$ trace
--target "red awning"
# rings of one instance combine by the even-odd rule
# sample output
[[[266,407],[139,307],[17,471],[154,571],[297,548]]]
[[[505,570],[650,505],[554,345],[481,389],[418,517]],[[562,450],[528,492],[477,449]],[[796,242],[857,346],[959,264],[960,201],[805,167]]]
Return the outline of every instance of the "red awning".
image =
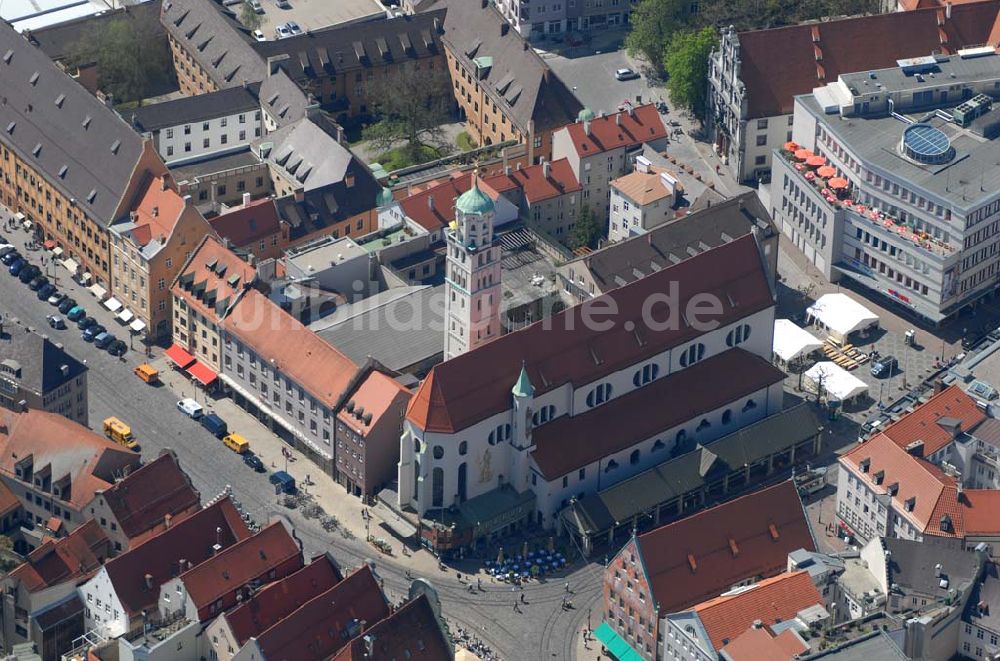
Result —
[[[56,243],[54,240],[50,239],[45,241],[44,241],[43,245],[46,250],[51,250],[56,247]]]
[[[188,367],[195,359],[191,354],[175,343],[170,346],[166,351],[166,354],[179,368],[184,369]]]
[[[207,386],[216,380],[217,376],[215,372],[214,372],[204,364],[196,361],[186,369],[188,373],[204,385]]]

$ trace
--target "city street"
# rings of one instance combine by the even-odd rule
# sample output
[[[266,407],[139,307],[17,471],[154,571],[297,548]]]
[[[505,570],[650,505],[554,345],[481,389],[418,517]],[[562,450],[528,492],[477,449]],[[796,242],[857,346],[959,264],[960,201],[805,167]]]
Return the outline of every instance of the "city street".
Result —
[[[503,659],[573,658],[573,651],[588,620],[588,610],[593,609],[596,627],[600,611],[600,564],[575,564],[569,573],[551,576],[548,581],[531,583],[525,587],[526,603],[517,614],[512,607],[518,596],[507,584],[493,584],[483,575],[483,590],[470,593],[453,571],[439,571],[436,559],[423,550],[406,557],[398,555],[399,541],[392,541],[397,553],[391,558],[381,555],[358,536],[344,537],[340,532],[325,532],[318,522],[280,505],[266,474],[255,473],[236,455],[199,425],[176,410],[177,393],[165,386],[150,387],[133,375],[132,368],[146,360],[137,337],[133,345],[140,350],[127,352],[123,361],[83,341],[74,323],[60,331],[49,329],[45,316],[57,312],[4,269],[0,276],[0,307],[6,332],[18,332],[11,326],[14,318],[63,344],[66,350],[88,366],[90,428],[99,430],[103,419],[114,414],[131,426],[148,462],[163,448],[172,448],[206,502],[230,485],[235,497],[260,525],[275,517],[284,517],[293,525],[308,557],[329,551],[344,568],[356,567],[366,559],[372,559],[389,595],[394,601],[404,597],[410,581],[405,573],[427,578],[440,594],[445,615],[454,630],[458,625],[487,643]],[[125,331],[88,291],[71,280],[68,271],[57,265],[59,291],[67,293],[119,338],[127,338]],[[316,501],[329,512],[338,512],[344,503],[327,502],[335,498],[349,500],[352,508],[360,505],[335,485],[328,489],[308,488],[321,496]],[[0,230],[33,263],[40,265],[44,251],[24,251],[25,231]],[[232,427],[241,431],[257,424],[249,414],[238,420],[227,408],[226,417]],[[326,478],[318,475],[318,469],[303,458],[295,462],[294,471],[299,475],[310,472],[316,482]],[[574,609],[563,611],[560,606],[567,580],[574,587]],[[372,532],[390,539],[390,534],[374,527]]]

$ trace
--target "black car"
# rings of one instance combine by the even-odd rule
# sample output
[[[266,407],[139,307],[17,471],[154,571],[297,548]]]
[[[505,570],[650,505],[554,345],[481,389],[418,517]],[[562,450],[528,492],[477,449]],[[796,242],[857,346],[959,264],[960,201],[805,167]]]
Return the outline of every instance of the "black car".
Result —
[[[59,312],[63,314],[67,314],[71,309],[77,305],[75,299],[67,297],[59,303],[57,308]]]
[[[16,249],[8,252],[1,257],[0,258],[0,263],[6,266],[10,266],[15,260],[21,257],[20,253]]]
[[[83,330],[89,327],[97,324],[97,320],[92,317],[84,316],[77,322],[78,329]]]
[[[27,264],[19,273],[18,277],[21,282],[27,284],[42,274],[38,266]]]
[[[100,334],[106,332],[107,329],[101,324],[93,324],[82,331],[81,336],[84,341],[91,342]]]
[[[16,248],[11,245],[3,245],[3,247],[0,247],[0,257],[6,256],[8,254],[12,252],[16,252]],[[0,241],[0,245],[4,242]]]
[[[55,286],[49,282],[46,282],[36,289],[36,296],[39,300],[43,301],[47,301],[49,297],[53,295],[56,290]]]
[[[106,350],[111,356],[122,356],[127,352],[128,346],[123,340],[114,340],[107,345]]]
[[[44,285],[50,283],[46,276],[40,274],[28,282],[29,290],[36,291]]]
[[[248,466],[254,469],[258,473],[267,471],[261,459],[254,453],[248,451],[242,455],[244,463]]]

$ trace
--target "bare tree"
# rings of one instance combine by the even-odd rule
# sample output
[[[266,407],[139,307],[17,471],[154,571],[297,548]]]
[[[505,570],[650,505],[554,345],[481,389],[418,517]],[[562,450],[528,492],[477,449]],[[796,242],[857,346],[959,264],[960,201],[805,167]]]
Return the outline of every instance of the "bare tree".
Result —
[[[442,146],[446,143],[442,126],[449,121],[449,106],[451,98],[449,75],[442,69],[420,68],[388,75],[368,88],[368,101],[379,120],[363,131],[363,138],[371,142],[377,150],[389,150],[402,141],[411,158],[418,156],[423,146]]]

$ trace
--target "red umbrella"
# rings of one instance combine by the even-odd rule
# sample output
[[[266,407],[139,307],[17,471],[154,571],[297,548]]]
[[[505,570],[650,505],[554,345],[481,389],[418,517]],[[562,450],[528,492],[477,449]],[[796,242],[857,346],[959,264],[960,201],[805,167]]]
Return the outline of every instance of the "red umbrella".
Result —
[[[818,168],[817,175],[825,179],[832,177],[836,175],[836,169],[833,167],[828,165],[824,165]]]
[[[794,156],[797,160],[804,161],[813,156],[815,154],[810,150],[802,148],[795,151]]]
[[[784,150],[792,152],[798,151],[800,147],[795,141],[789,141],[784,144]]]
[[[826,158],[818,155],[813,155],[806,160],[806,164],[811,167],[817,167],[822,166],[826,164],[827,160]]]
[[[827,183],[830,188],[835,189],[843,189],[848,187],[849,183],[845,178],[841,177],[835,177],[830,179]]]

